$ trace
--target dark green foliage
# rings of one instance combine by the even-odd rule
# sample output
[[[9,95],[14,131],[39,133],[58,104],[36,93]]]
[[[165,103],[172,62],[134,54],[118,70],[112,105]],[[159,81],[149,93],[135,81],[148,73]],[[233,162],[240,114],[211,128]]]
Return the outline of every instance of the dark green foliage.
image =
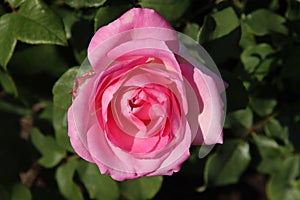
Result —
[[[300,2],[296,0],[247,0],[201,1],[191,0],[33,0],[6,0],[0,2],[0,118],[1,122],[0,141],[0,200],[61,199],[81,200],[86,199],[126,199],[131,200],[152,199],[245,199],[300,200],[300,77]],[[86,56],[88,43],[96,30],[117,18],[132,7],[148,7],[156,10],[168,20],[179,31],[188,35],[201,44],[209,53],[217,65],[225,82],[230,86],[226,89],[227,99],[227,115],[224,125],[224,145],[218,145],[204,158],[198,159],[199,147],[192,147],[190,159],[184,163],[181,171],[170,177],[152,177],[120,182],[114,181],[108,176],[100,174],[97,166],[82,160],[73,152],[67,133],[67,111],[71,101],[70,93],[78,70],[79,66]]]

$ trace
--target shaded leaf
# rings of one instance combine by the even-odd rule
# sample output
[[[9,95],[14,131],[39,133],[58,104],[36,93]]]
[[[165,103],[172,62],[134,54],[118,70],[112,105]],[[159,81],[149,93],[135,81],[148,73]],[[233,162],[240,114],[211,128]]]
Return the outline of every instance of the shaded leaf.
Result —
[[[64,0],[65,3],[71,7],[75,8],[79,9],[77,8],[92,7],[97,7],[102,5],[108,0]]]
[[[80,189],[79,186],[75,183],[73,179],[75,171],[78,165],[78,164],[77,160],[73,159],[69,159],[67,162],[59,166],[56,171],[55,176],[58,186],[59,189],[62,195],[67,199],[78,200],[82,200],[84,199]]]
[[[288,7],[286,11],[285,16],[288,18],[286,19],[292,20],[296,20],[300,19],[300,2],[298,2],[300,1],[291,0],[287,1],[288,3]]]
[[[169,21],[172,22],[178,19],[183,16],[183,15],[189,7],[191,3],[191,0],[163,0],[165,1],[157,0],[150,0],[152,1],[146,0],[139,0],[139,3],[142,7],[147,8],[151,8],[157,11]]]
[[[268,73],[270,68],[273,61],[272,57],[269,58],[268,56],[274,53],[273,49],[270,45],[265,43],[262,43],[255,46],[250,46],[245,49],[242,53],[241,56],[241,60],[244,66],[244,68],[249,74],[253,74],[258,80],[262,80]]]
[[[163,177],[159,176],[154,176],[156,177],[147,177],[130,180],[125,181],[120,183],[121,192],[127,199],[131,200],[135,200],[150,199],[154,197],[161,187],[163,181]]]
[[[13,186],[11,196],[11,200],[21,200],[19,199],[26,200],[31,200],[32,198],[30,190],[24,185],[20,183],[18,183]]]
[[[69,151],[73,152],[67,132],[67,111],[69,107],[71,104],[71,95],[70,93],[74,85],[75,78],[77,74],[78,70],[78,68],[77,67],[73,67],[64,73],[55,84],[52,91],[53,93],[53,125],[54,127],[56,140],[59,145],[65,148]]]
[[[257,114],[261,116],[265,116],[270,114],[272,113],[274,109],[277,104],[277,101],[274,99],[270,99],[254,98],[250,98],[250,105],[251,107]]]
[[[238,110],[228,114],[226,117],[224,127],[227,128],[231,128],[231,129],[236,131],[239,134],[243,134],[252,126],[253,122],[253,114],[249,108],[244,109]]]
[[[31,132],[31,140],[34,145],[39,151],[42,155],[42,157],[38,160],[40,164],[44,166],[45,167],[50,168],[58,164],[64,157],[66,152],[63,148],[59,146],[51,136],[46,136],[41,133],[37,128],[33,128]]]
[[[293,200],[300,199],[300,192],[297,187],[296,189],[295,187],[296,177],[299,176],[299,171],[300,157],[298,156],[292,156],[288,158],[283,162],[282,162],[280,166],[281,170],[271,176],[267,185],[267,193],[270,200]]]
[[[225,143],[219,148],[217,153],[210,156],[207,161],[205,165],[204,173],[205,185],[208,186],[219,186],[223,185],[236,183],[239,179],[242,174],[246,169],[251,159],[249,149],[249,144],[241,140],[233,139],[231,140],[225,140]]]
[[[77,169],[81,180],[86,188],[88,192],[91,199],[95,199],[99,200],[104,199],[114,200],[115,199],[119,199],[120,193],[117,183],[113,180],[108,175],[104,175],[100,174],[100,172],[98,168],[95,164],[86,162],[87,161],[80,161]]]
[[[287,34],[288,30],[284,24],[285,22],[285,18],[271,11],[264,9],[259,9],[247,15],[246,20],[246,22],[255,35],[261,36],[269,34],[274,32],[283,34]]]
[[[251,31],[251,30],[248,25],[244,22],[246,21],[242,19],[241,22],[241,38],[239,44],[241,47],[246,48],[250,46],[255,46],[256,44],[255,36],[254,35]]]
[[[285,145],[289,144],[289,135],[288,128],[286,127],[282,127],[278,120],[274,119],[272,119],[268,121],[264,127],[265,134],[269,137],[276,139],[277,139],[281,140]]]
[[[198,24],[196,23],[188,23],[184,29],[183,32],[185,34],[192,38],[193,40],[198,41],[199,39],[199,30],[200,28]]]
[[[259,163],[257,167],[257,170],[262,173],[270,174],[274,174],[275,173],[279,170],[281,169],[281,164],[288,153],[291,153],[290,149],[284,147],[279,145],[276,141],[272,139],[262,135],[252,134],[253,141],[256,146],[261,157],[261,161]]]
[[[6,92],[15,96],[16,98],[18,95],[18,91],[16,85],[14,81],[8,72],[6,72],[0,71],[0,83]]]
[[[133,6],[133,5],[125,1],[118,2],[114,1],[113,1],[108,4],[104,6],[99,8],[95,16],[94,21],[94,30],[95,32],[101,27],[108,24],[119,17]]]
[[[0,36],[1,34],[0,41],[0,47],[1,45],[0,52],[0,64],[4,70],[5,68],[6,70],[6,66],[12,56],[17,41],[12,34],[12,27],[11,22],[12,24],[11,15],[9,14],[7,14],[0,17]]]

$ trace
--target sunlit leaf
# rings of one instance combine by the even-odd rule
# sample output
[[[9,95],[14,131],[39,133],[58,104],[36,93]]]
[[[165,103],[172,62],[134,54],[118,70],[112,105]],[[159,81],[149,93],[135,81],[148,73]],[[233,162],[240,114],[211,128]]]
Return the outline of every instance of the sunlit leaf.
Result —
[[[0,44],[1,48],[0,49],[0,64],[4,70],[5,68],[6,70],[6,66],[10,59],[12,55],[17,41],[12,34],[12,27],[11,22],[12,24],[11,15],[9,14],[7,14],[0,17],[0,36],[1,34],[0,40]]]
[[[7,0],[7,1],[12,7],[16,8],[20,6],[21,4],[25,2],[25,0]]]
[[[229,7],[228,8],[212,14],[211,16],[207,18],[203,26],[200,31],[200,43],[202,43],[206,41],[213,40],[224,36],[228,34],[237,28],[240,24],[236,14],[233,8]]]
[[[66,37],[63,24],[61,18],[53,11],[41,0],[26,0],[21,6],[17,13],[10,14],[12,26],[13,26],[13,36],[17,39],[23,42],[31,44],[50,44],[67,45]]]

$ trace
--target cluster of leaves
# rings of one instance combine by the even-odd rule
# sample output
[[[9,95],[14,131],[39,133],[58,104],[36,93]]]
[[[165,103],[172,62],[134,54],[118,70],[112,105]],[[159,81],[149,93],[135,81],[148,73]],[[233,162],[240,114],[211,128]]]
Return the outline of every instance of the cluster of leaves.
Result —
[[[300,105],[299,77],[300,73],[300,2],[295,0],[250,0],[246,1],[236,0],[164,0],[115,1],[111,0],[7,0],[0,3],[0,117],[2,123],[0,135],[0,199],[79,199],[170,199],[175,198],[188,199],[200,197],[206,199],[229,199],[233,196],[243,199],[300,200]],[[227,99],[227,115],[224,126],[224,144],[216,147],[207,158],[199,159],[197,146],[191,149],[191,156],[180,172],[170,177],[157,177],[143,178],[119,183],[104,175],[100,175],[96,166],[80,159],[74,153],[67,135],[66,113],[71,101],[70,91],[79,66],[86,56],[87,45],[93,34],[98,28],[114,20],[127,10],[135,6],[153,8],[163,15],[176,29],[188,35],[205,47],[216,63],[224,79],[229,85],[226,91]]]

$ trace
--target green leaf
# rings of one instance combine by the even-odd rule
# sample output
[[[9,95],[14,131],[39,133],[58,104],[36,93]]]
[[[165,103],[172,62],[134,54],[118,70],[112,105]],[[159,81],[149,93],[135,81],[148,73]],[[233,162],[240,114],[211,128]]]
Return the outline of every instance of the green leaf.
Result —
[[[184,27],[183,33],[187,35],[196,41],[200,40],[199,39],[199,30],[200,28],[198,24],[194,23],[188,23],[185,28]]]
[[[58,145],[52,137],[43,135],[37,128],[33,128],[31,134],[31,140],[34,145],[39,151],[42,155],[42,157],[38,160],[40,164],[44,166],[45,167],[50,168],[56,165],[64,158],[66,153],[64,149]]]
[[[71,7],[78,9],[78,8],[91,7],[98,7],[104,4],[107,0],[64,0],[65,3]]]
[[[242,19],[241,22],[241,38],[239,44],[239,45],[245,49],[246,48],[249,46],[255,46],[256,44],[255,36],[254,35],[251,31],[251,29],[247,25],[245,21],[245,20]]]
[[[17,13],[13,13],[10,15],[13,25],[13,34],[15,38],[23,42],[31,44],[48,44],[67,45],[66,37],[63,24],[61,18],[53,11],[41,0],[28,0],[23,3]]]
[[[282,169],[276,173],[272,175],[267,184],[267,194],[270,200],[293,200],[300,199],[300,192],[297,188],[293,187],[295,184],[297,176],[299,176],[299,171],[300,157],[298,156],[291,156],[281,163],[280,168]]]
[[[82,200],[84,199],[81,191],[79,187],[74,181],[73,179],[75,171],[78,165],[78,161],[75,159],[71,158],[65,163],[59,166],[56,171],[55,176],[58,186],[59,189],[62,195],[67,199],[78,200]]]
[[[130,180],[125,181],[120,183],[121,192],[123,196],[130,200],[134,200],[151,199],[155,196],[161,187],[163,181],[163,177],[157,176],[155,177],[147,177]]]
[[[275,119],[272,119],[268,121],[264,127],[264,131],[267,136],[272,138],[281,140],[284,144],[288,145],[289,143],[289,135],[288,128],[286,127],[282,127],[279,121]]]
[[[152,1],[146,0],[140,0],[139,3],[142,7],[147,8],[151,8],[157,11],[158,12],[168,20],[168,21],[173,22],[177,20],[181,17],[183,16],[183,15],[189,7],[191,3],[191,0],[163,0],[165,1],[157,0],[150,0]]]
[[[16,45],[17,40],[13,37],[12,32],[12,27],[11,22],[12,24],[11,15],[9,14],[7,14],[0,17],[0,36],[1,34],[0,41],[0,47],[1,45],[0,52],[0,64],[2,67],[2,68],[6,70],[7,63],[8,63],[13,53],[14,49]]]
[[[14,81],[8,72],[4,72],[0,70],[0,83],[6,92],[15,96],[16,98],[18,95],[18,91]]]
[[[249,108],[244,109],[238,110],[228,114],[226,117],[224,127],[227,128],[231,128],[231,129],[236,131],[239,134],[243,134],[252,126],[253,122],[253,114]]]
[[[14,8],[18,8],[21,4],[25,2],[25,0],[7,0],[8,3]]]
[[[284,24],[285,22],[285,18],[271,11],[264,9],[258,9],[251,13],[246,16],[246,22],[255,35],[261,36],[269,34],[274,32],[283,34],[287,34],[288,30]]]
[[[300,19],[300,2],[298,2],[300,1],[291,0],[287,1],[288,3],[288,7],[286,11],[285,16],[288,18],[286,19],[292,20],[296,20]]]
[[[254,98],[250,98],[250,105],[253,110],[260,116],[264,116],[268,115],[272,113],[274,109],[277,104],[277,101],[274,99],[270,99]]]
[[[115,2],[117,1],[114,1],[110,2],[105,6],[99,8],[95,16],[94,21],[94,30],[95,32],[101,27],[105,25],[106,25],[119,17],[124,13],[131,8],[132,8],[132,4],[129,3],[125,1]]]
[[[249,144],[241,140],[234,139],[230,140],[225,140],[224,144],[219,148],[217,153],[210,156],[206,162],[204,172],[205,186],[219,186],[229,184],[233,184],[237,182],[240,178],[240,177],[246,169],[251,159],[249,149]]]
[[[276,141],[272,139],[262,135],[252,134],[253,141],[256,146],[260,156],[261,156],[261,159],[257,167],[257,170],[262,173],[270,174],[274,174],[275,173],[279,170],[281,169],[281,164],[288,153],[291,153],[290,149],[280,146]]]
[[[12,189],[11,200],[18,200],[22,199],[23,200],[31,200],[32,198],[30,190],[24,185],[20,183],[18,183],[14,185]]]
[[[264,43],[262,43],[255,46],[250,46],[245,49],[242,53],[241,56],[241,60],[244,66],[244,68],[249,74],[253,74],[258,80],[262,80],[268,73],[270,68],[273,61],[272,57],[269,58],[269,55],[273,54],[274,52],[273,48],[268,44]]]
[[[80,161],[77,169],[81,180],[86,188],[88,192],[91,199],[95,199],[99,200],[104,199],[114,200],[115,199],[119,199],[120,193],[117,183],[110,178],[109,176],[100,174],[100,172],[96,165],[85,161]]]
[[[67,113],[68,109],[71,104],[71,95],[70,93],[74,85],[75,78],[77,74],[78,70],[78,67],[73,67],[64,73],[55,84],[52,91],[53,93],[53,125],[54,127],[56,140],[58,144],[62,147],[66,148],[68,151],[73,152],[67,132]]]
[[[203,26],[200,30],[200,43],[203,43],[207,41],[212,40],[223,37],[223,36],[227,35],[238,27],[240,23],[238,18],[233,8],[229,7],[227,8],[222,10],[218,12],[212,14],[211,16],[207,17],[205,22]]]

